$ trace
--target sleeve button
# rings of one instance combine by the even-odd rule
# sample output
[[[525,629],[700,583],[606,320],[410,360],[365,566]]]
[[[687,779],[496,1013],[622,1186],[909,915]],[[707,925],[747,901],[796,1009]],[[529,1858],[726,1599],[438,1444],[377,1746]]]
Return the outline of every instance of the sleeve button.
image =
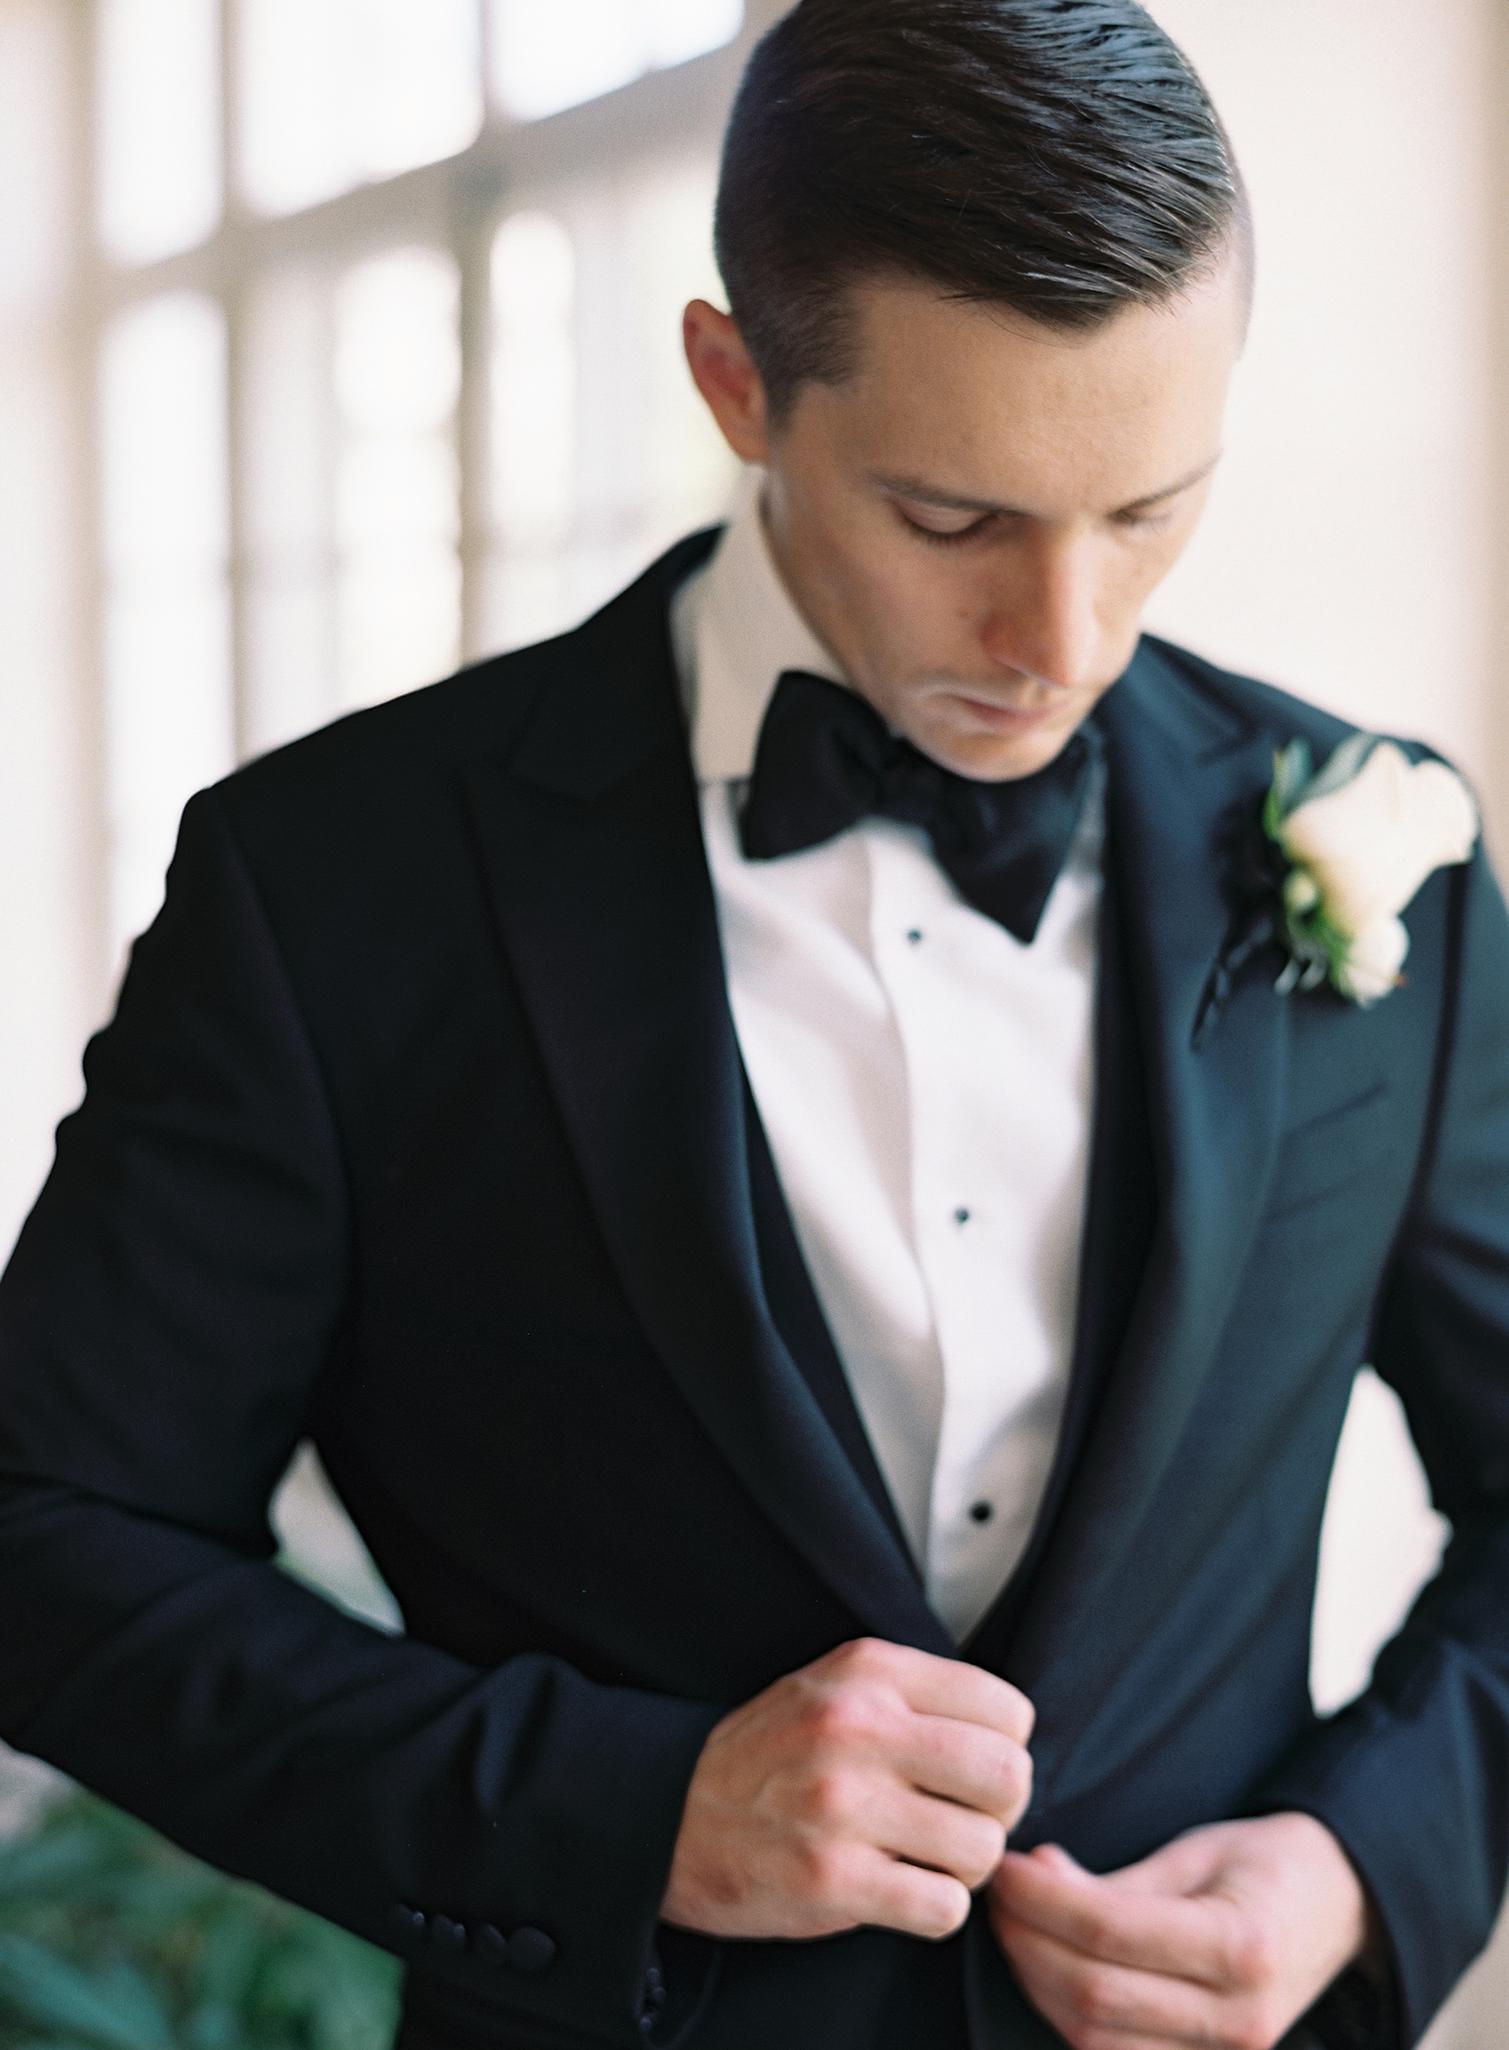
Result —
[[[477,1930],[476,1943],[477,1954],[490,1965],[502,1966],[510,1963],[510,1947],[507,1939],[495,1925],[484,1924]]]
[[[556,1954],[557,1944],[547,1933],[537,1928],[526,1926],[514,1931],[508,1941],[508,1959],[515,1969],[530,1975],[542,1972],[551,1964]]]
[[[463,1924],[443,1915],[433,1917],[431,1928],[432,1939],[437,1949],[453,1954],[465,1952],[468,1947],[467,1932]]]

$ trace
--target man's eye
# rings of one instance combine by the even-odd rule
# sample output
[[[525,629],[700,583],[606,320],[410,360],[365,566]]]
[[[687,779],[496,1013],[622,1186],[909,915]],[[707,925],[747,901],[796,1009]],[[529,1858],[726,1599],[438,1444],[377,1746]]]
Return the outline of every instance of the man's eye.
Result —
[[[1116,515],[1117,523],[1125,528],[1143,531],[1153,531],[1170,526],[1178,514],[1174,511],[1166,511],[1157,514],[1137,513],[1124,513]]]
[[[957,546],[979,538],[995,525],[995,516],[989,514],[959,530],[940,530],[927,527],[903,513],[899,516],[906,527],[932,545],[943,547]],[[1153,533],[1171,526],[1177,517],[1177,509],[1153,513],[1124,512],[1114,515],[1115,524],[1127,530],[1144,533]]]
[[[931,529],[902,514],[903,523],[912,531],[928,542],[941,546],[952,546],[968,541],[984,532],[991,524],[989,515],[960,530],[946,531]]]

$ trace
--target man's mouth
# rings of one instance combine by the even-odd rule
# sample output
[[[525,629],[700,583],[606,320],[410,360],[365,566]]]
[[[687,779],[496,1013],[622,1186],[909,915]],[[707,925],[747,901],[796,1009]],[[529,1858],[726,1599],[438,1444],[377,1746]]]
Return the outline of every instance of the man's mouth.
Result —
[[[962,692],[956,694],[963,704],[984,721],[1005,728],[1032,726],[1046,719],[1055,708],[1055,701],[1049,700],[1036,703],[1006,704],[993,700],[976,699]]]

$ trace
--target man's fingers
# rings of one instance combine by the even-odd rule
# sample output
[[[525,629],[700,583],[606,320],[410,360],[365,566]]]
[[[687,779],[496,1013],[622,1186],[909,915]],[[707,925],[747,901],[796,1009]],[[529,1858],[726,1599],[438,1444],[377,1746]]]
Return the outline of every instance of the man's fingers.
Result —
[[[1085,1873],[1086,1869],[1061,1846],[1054,1844],[1041,1844],[1034,1847],[1030,1855],[1048,1869],[1072,1874]]]
[[[1028,1744],[1035,1722],[1036,1708],[1024,1693],[1006,1680],[968,1662],[906,1646],[906,1659],[898,1668],[897,1687],[914,1712],[979,1723],[1023,1745]]]
[[[991,1882],[995,1897],[1008,1916],[1092,1959],[1170,1976],[1223,1992],[1246,1983],[1252,1975],[1243,1914],[1234,1903],[1218,1897],[1190,1899],[1130,1889],[1082,1870],[1007,1850]]]
[[[1201,1896],[1217,1891],[1213,1884],[1219,1874],[1219,1862],[1208,1843],[1196,1835],[1175,1839],[1139,1861],[1098,1875],[1104,1885],[1167,1899]],[[1054,1869],[1091,1875],[1061,1845],[1045,1844],[1034,1847],[1034,1855]]]
[[[1029,1998],[1066,2039],[1083,2041],[1089,2031],[1115,2041],[1119,2049],[1132,2050],[1141,2043],[1206,2046],[1229,2038],[1237,2022],[1231,2003],[1187,1980],[1092,1958],[1029,1925],[1006,1918],[997,1921],[997,1934]]]
[[[1139,1861],[1102,1875],[1107,1883],[1135,1891],[1152,1892],[1167,1896],[1196,1894],[1206,1889],[1220,1868],[1220,1852],[1213,1846],[1207,1832],[1198,1830],[1176,1837]]]
[[[863,1680],[892,1686],[914,1712],[976,1722],[1026,1745],[1035,1721],[1035,1707],[1011,1682],[968,1662],[874,1637],[849,1640],[824,1657],[822,1665]]]
[[[956,1933],[971,1912],[972,1900],[968,1888],[957,1877],[868,1849],[853,1859],[847,1904],[862,1924],[890,1929],[936,1941]]]
[[[1030,1800],[1032,1781],[1031,1753],[1021,1744],[1002,1737],[1001,1733],[939,1716],[921,1715],[914,1717],[903,1737],[899,1738],[892,1758],[897,1771],[923,1792],[987,1811],[1013,1827]]]

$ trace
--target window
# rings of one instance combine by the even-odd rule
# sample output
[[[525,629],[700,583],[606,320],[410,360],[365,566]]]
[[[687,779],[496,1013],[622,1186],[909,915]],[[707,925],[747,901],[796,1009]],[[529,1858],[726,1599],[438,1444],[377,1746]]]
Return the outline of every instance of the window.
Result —
[[[221,308],[205,294],[183,291],[143,298],[116,316],[103,331],[100,348],[105,717],[111,843],[110,914],[117,935],[133,934],[151,917],[161,893],[163,820],[173,824],[184,793],[227,772],[233,764],[225,440],[225,330]]]
[[[219,48],[217,10],[199,0],[98,0],[97,227],[103,250],[121,264],[142,264],[192,246],[210,235],[221,219]]]
[[[484,639],[490,646],[511,647],[559,630],[604,598],[675,535],[696,525],[727,497],[731,462],[680,361],[680,313],[688,298],[718,293],[710,239],[714,175],[704,162],[673,158],[646,161],[618,186],[583,183],[505,211],[493,240],[490,271],[491,374],[490,527],[484,590]]]
[[[673,66],[727,44],[738,34],[743,18],[742,0],[574,0],[570,9],[541,7],[540,0],[492,0],[495,90],[502,108],[519,119],[537,118],[589,100],[636,80],[652,70]]]
[[[90,0],[97,166],[85,284],[98,314],[100,663],[110,844],[110,943],[115,964],[155,911],[179,813],[189,792],[246,758],[341,713],[437,679],[466,661],[561,630],[598,604],[679,533],[722,514],[735,469],[680,361],[679,314],[689,297],[717,295],[710,222],[718,140],[749,32],[742,0],[584,0],[569,11],[498,0]]]
[[[478,0],[240,0],[240,189],[248,204],[270,214],[294,211],[379,179],[454,155],[476,140],[484,118]]]

